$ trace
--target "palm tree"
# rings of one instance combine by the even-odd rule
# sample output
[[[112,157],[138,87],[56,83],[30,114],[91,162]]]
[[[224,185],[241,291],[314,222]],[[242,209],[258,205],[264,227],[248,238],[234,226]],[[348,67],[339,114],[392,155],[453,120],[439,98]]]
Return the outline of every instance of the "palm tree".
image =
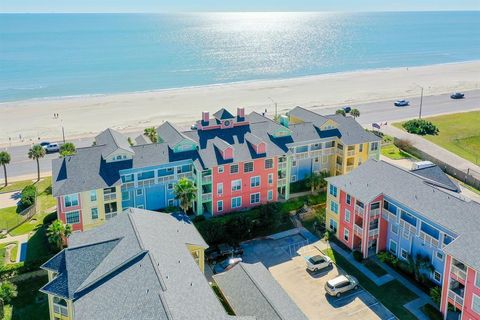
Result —
[[[342,109],[337,109],[339,110],[336,110],[335,114],[339,114],[345,116],[346,116],[346,112]]]
[[[72,232],[72,230],[71,225],[67,224],[63,224],[62,221],[61,221],[57,219],[48,227],[47,232],[48,241],[52,244],[56,246],[60,251],[63,247],[64,240],[70,236]]]
[[[43,147],[39,145],[34,145],[28,152],[28,157],[31,159],[36,160],[37,166],[37,181],[40,181],[40,170],[39,159],[44,157],[46,153],[45,149],[43,149]]]
[[[158,142],[158,138],[156,130],[154,127],[144,128],[144,135],[148,137],[152,142],[152,143],[156,143]]]
[[[196,197],[197,189],[192,181],[186,178],[181,178],[177,183],[174,188],[175,198],[180,201],[180,206],[185,213],[187,213],[188,209],[191,208]]]
[[[6,187],[8,183],[7,178],[7,174],[6,165],[10,163],[11,158],[9,153],[5,151],[1,151],[0,154],[0,165],[2,165],[4,170],[4,175],[5,185]]]
[[[70,142],[68,142],[64,144],[60,147],[60,155],[64,157],[67,156],[75,154],[76,150],[76,148],[74,144]]]
[[[353,118],[355,119],[360,116],[360,111],[358,109],[354,108],[355,109],[352,109],[350,113]]]
[[[319,173],[312,173],[308,179],[307,182],[307,186],[311,188],[311,193],[313,194],[314,192],[326,187],[328,182],[324,179],[329,176],[328,172],[324,171],[323,171]]]

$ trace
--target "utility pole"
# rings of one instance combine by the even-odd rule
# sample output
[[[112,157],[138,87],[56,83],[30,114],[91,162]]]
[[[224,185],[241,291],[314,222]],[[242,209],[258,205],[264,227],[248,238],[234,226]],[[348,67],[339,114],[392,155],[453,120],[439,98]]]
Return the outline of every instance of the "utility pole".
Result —
[[[277,102],[276,102],[270,97],[267,98],[269,99],[273,102],[271,103],[274,103],[275,109],[275,115],[274,119],[276,120],[278,115],[277,112]]]
[[[422,113],[423,96],[424,89],[425,88],[421,87],[421,93],[420,104],[419,115],[419,119],[421,119]]]

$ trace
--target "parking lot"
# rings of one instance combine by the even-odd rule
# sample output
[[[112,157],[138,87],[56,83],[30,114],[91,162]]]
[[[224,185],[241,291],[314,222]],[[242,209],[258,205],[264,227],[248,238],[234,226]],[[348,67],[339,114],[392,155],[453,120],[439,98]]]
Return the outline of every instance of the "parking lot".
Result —
[[[305,257],[315,255],[320,252],[312,243],[312,239],[308,235],[294,234],[279,238],[255,240],[241,244],[244,249],[243,261],[250,263],[261,261],[270,271],[275,278],[297,304],[309,319],[385,319],[396,319],[394,315],[365,290],[361,288],[344,294],[339,298],[327,296],[324,287],[325,283],[339,275],[339,271],[335,265],[319,272],[313,273],[306,270]]]

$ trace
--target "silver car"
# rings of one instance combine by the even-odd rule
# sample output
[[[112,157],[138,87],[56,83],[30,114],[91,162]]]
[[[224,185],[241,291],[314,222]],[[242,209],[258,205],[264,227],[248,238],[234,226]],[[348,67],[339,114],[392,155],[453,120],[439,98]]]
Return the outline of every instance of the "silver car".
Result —
[[[328,256],[322,255],[319,254],[314,256],[308,257],[305,258],[307,266],[307,269],[314,272],[328,267],[332,265],[332,261],[331,260]]]
[[[326,282],[325,287],[326,292],[331,296],[341,297],[339,296],[344,293],[353,289],[354,290],[358,289],[358,281],[355,277],[348,275],[342,275],[337,277]]]

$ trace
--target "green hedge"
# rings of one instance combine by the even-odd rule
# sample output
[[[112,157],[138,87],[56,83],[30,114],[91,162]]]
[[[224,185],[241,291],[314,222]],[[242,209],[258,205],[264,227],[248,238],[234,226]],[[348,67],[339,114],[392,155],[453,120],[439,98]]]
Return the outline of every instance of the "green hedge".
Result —
[[[36,260],[28,262],[29,263],[21,262],[12,264],[0,265],[0,280],[8,279],[17,275],[34,271],[38,270],[40,266],[53,256],[48,254],[48,256],[44,256]]]
[[[432,320],[442,320],[443,318],[443,317],[440,311],[433,306],[429,304],[425,304],[421,309],[428,318]]]
[[[21,207],[24,208],[30,207],[30,206],[34,204],[36,195],[36,187],[33,185],[29,185],[25,187],[24,188],[21,193]]]
[[[434,124],[429,121],[428,121],[421,119],[415,119],[407,121],[406,122],[402,124],[403,128],[408,132],[413,134],[424,135],[434,135],[438,134],[439,130],[438,129]]]

